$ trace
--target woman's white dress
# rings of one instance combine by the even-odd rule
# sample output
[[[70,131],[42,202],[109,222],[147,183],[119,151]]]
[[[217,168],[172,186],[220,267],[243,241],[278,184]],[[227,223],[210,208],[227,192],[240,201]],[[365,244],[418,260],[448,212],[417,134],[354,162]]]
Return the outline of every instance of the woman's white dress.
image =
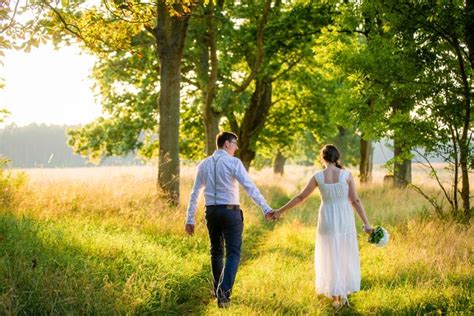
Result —
[[[317,172],[315,176],[321,195],[322,201],[319,212],[315,250],[316,291],[329,297],[336,296],[346,296],[350,293],[360,290],[360,263],[354,214],[349,198],[349,187],[347,183],[347,179],[349,175],[349,171],[341,169],[338,183],[326,184],[325,181],[323,171]]]

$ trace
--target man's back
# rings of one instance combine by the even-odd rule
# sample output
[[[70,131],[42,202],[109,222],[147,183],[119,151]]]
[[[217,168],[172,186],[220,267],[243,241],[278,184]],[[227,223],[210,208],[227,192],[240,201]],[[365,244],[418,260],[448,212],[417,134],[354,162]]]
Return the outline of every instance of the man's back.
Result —
[[[218,149],[213,155],[206,158],[199,166],[201,170],[202,180],[205,186],[204,193],[205,200],[207,205],[239,204],[239,191],[238,182],[236,177],[236,173],[238,169],[238,165],[240,161],[236,158],[229,155],[224,151]]]
[[[233,157],[224,150],[218,148],[213,155],[203,160],[198,167],[195,183],[191,195],[189,205],[187,212],[187,224],[194,224],[194,217],[200,190],[204,187],[205,205],[239,205],[239,183],[243,186],[247,193],[262,210],[266,214],[272,210],[251,180],[241,161],[237,158]]]

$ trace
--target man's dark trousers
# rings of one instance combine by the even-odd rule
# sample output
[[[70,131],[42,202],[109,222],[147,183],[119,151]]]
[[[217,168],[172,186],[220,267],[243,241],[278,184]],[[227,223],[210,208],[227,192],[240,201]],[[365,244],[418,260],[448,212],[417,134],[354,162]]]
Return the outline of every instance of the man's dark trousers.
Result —
[[[217,205],[219,206],[206,206],[206,219],[209,235],[211,247],[210,251],[211,255],[211,262],[214,281],[214,288],[215,292],[219,288],[229,297],[234,283],[240,259],[242,242],[243,224],[243,214],[241,208],[236,206]],[[226,254],[225,269],[224,266],[224,243]]]

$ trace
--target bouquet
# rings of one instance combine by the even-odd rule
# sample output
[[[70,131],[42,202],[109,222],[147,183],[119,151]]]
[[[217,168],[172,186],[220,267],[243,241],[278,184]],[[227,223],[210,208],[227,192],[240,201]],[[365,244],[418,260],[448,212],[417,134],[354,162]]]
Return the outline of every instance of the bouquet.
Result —
[[[382,247],[386,246],[389,240],[390,235],[386,229],[380,226],[376,226],[368,238],[368,242],[374,244],[378,247]]]

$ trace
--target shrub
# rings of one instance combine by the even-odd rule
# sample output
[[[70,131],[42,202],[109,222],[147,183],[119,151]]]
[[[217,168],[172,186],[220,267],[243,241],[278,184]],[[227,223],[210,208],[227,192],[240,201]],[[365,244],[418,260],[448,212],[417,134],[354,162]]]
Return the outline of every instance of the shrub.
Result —
[[[11,208],[14,202],[15,194],[21,186],[22,187],[26,182],[27,178],[26,174],[22,172],[14,174],[13,172],[5,170],[5,168],[9,162],[7,159],[0,157],[0,210],[7,210]]]

